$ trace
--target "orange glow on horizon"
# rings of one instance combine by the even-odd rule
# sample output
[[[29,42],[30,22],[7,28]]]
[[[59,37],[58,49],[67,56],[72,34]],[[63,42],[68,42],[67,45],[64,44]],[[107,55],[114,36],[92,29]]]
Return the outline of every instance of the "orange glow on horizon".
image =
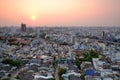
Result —
[[[30,25],[64,25],[62,26],[67,25],[120,25],[119,20],[120,22],[120,16],[119,18],[120,10],[119,8],[120,0],[115,0],[117,1],[111,0],[0,0],[0,25],[19,25],[19,23],[23,22]]]

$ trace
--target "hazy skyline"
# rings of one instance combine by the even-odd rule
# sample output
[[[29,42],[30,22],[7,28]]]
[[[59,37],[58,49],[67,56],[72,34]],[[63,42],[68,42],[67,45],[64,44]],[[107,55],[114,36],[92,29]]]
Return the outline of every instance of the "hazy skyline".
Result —
[[[20,25],[21,23],[25,23],[30,26],[45,26],[43,25],[50,26],[120,26],[120,0],[0,0],[0,26],[3,26]]]

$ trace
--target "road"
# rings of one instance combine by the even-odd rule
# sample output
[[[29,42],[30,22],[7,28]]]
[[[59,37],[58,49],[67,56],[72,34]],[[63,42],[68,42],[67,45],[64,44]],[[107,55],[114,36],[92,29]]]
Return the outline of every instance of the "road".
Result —
[[[11,75],[11,79],[9,80],[16,80],[16,78],[15,78],[20,72],[21,71],[25,69],[23,68],[21,68],[16,71]]]
[[[55,76],[56,80],[59,80],[58,70],[58,68],[59,70],[58,65],[55,70]]]
[[[77,68],[77,66],[70,61],[69,60],[68,65],[69,70],[74,70],[76,72],[80,72],[79,68]]]

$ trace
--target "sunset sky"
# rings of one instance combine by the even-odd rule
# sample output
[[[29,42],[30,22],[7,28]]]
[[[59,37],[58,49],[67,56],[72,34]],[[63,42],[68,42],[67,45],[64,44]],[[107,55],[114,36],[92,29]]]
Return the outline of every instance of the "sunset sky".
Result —
[[[120,26],[120,0],[0,0],[0,26],[4,26],[19,25],[22,23],[25,23],[30,26],[68,26]]]

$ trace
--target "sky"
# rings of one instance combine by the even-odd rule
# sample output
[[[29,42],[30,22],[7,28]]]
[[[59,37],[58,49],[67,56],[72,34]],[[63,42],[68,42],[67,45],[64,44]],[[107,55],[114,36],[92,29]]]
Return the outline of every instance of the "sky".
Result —
[[[11,26],[18,25],[18,27],[21,23],[25,23],[30,26],[120,26],[120,0],[0,0],[0,26]]]

